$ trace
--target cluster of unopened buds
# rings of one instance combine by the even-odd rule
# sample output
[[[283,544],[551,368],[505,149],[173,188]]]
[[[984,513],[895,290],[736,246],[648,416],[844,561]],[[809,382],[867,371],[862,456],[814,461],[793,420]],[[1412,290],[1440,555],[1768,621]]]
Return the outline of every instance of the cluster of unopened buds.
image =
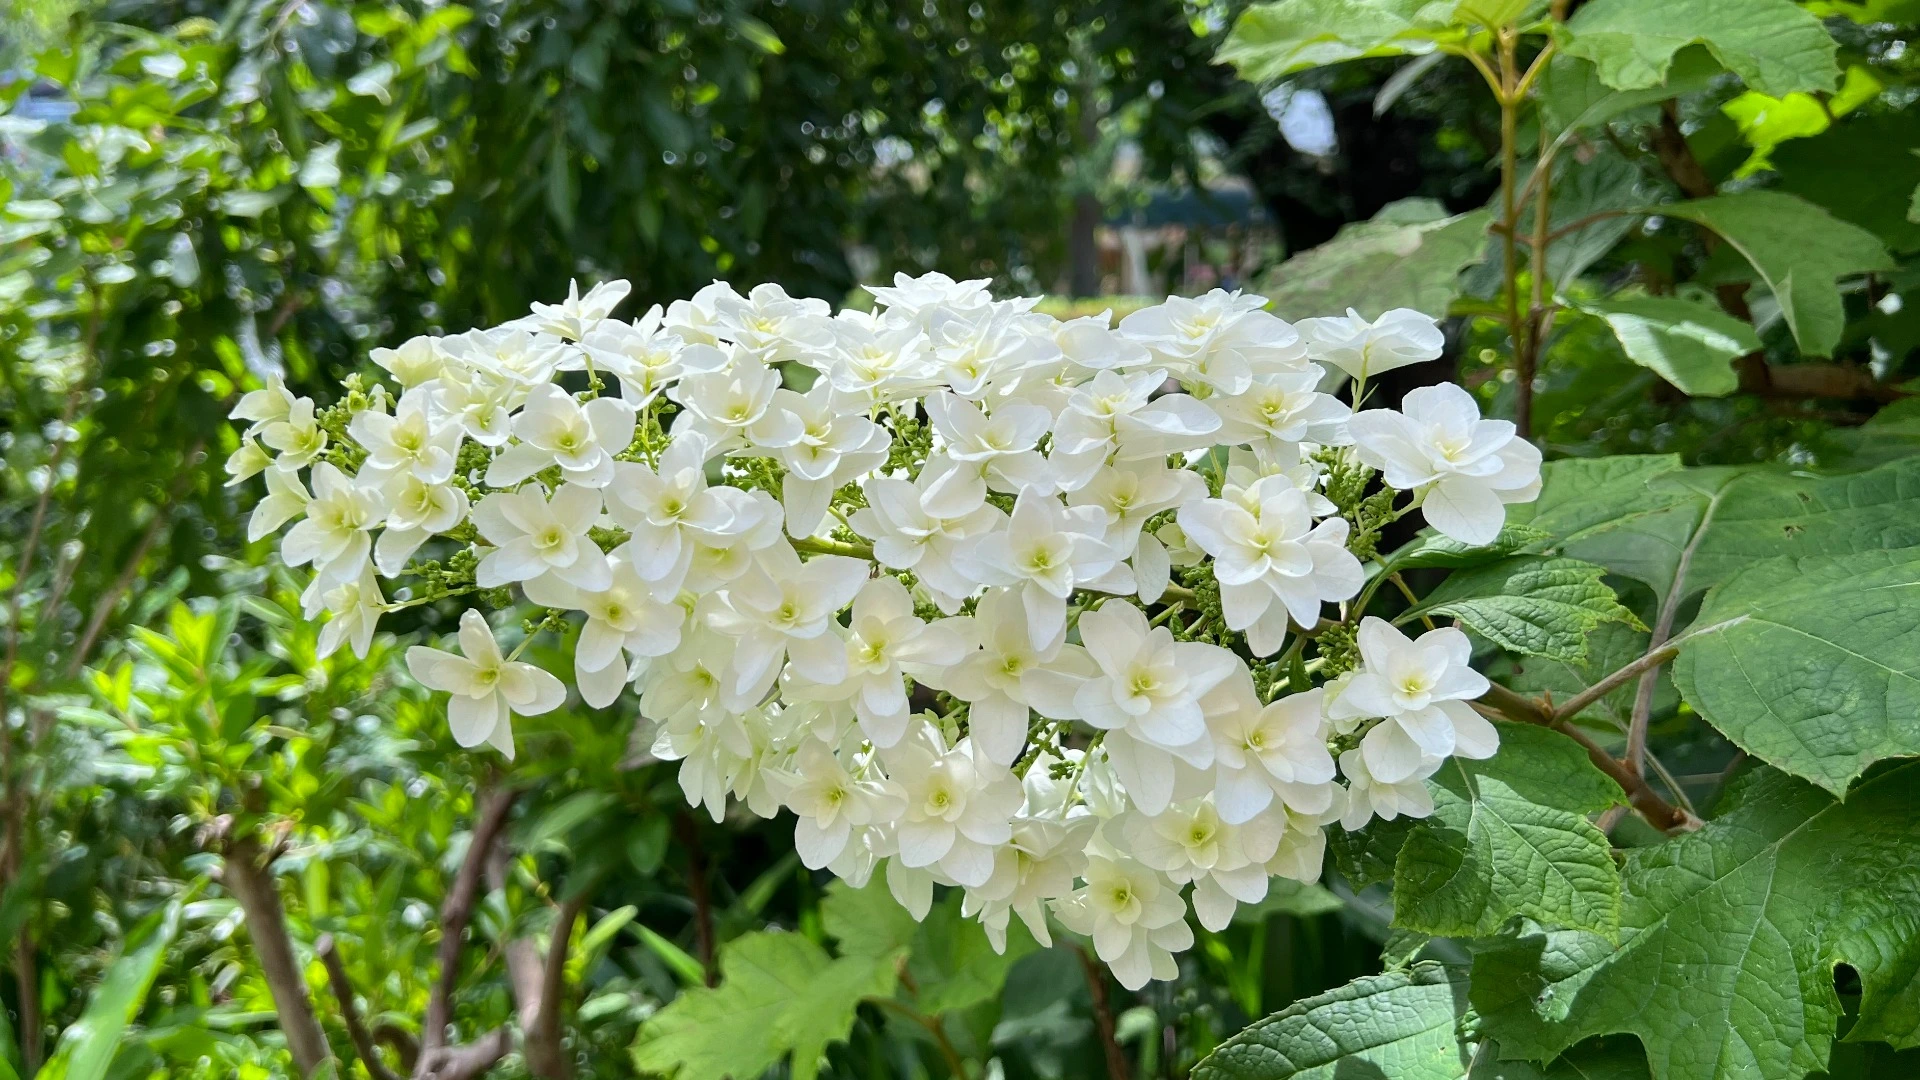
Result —
[[[839,310],[764,284],[743,295],[721,282],[629,323],[610,316],[629,288],[614,280],[502,326],[373,351],[399,389],[350,380],[339,403],[323,410],[272,382],[234,410],[249,426],[228,467],[236,483],[263,472],[268,492],[251,519],[256,540],[288,523],[281,558],[313,570],[306,615],[327,614],[321,648],[365,651],[383,613],[463,597],[493,610],[537,608],[533,629],[572,635],[573,685],[586,705],[606,708],[632,688],[656,758],[678,761],[685,796],[720,820],[731,798],[763,818],[791,811],[800,859],[860,886],[878,871],[905,908],[924,916],[936,884],[956,888],[999,947],[1015,914],[1045,943],[1051,918],[1091,941],[1126,987],[1175,975],[1174,954],[1192,945],[1187,910],[1215,930],[1267,893],[1271,876],[1317,880],[1328,825],[1432,813],[1426,780],[1448,756],[1491,756],[1497,733],[1468,703],[1487,689],[1457,628],[1412,638],[1364,612],[1373,542],[1384,523],[1411,512],[1465,546],[1493,541],[1511,504],[1538,492],[1540,454],[1451,384],[1413,390],[1400,410],[1351,408],[1373,375],[1440,355],[1435,321],[1410,310],[1284,323],[1256,296],[1217,291],[1128,313],[1063,321],[937,273],[871,289],[876,310]],[[448,722],[457,742],[513,754],[511,718],[559,708],[569,695],[559,678],[500,649],[486,615],[464,611],[455,652],[414,646],[407,664],[422,685],[450,694]],[[1347,645],[1303,660],[1307,637],[1336,630]]]

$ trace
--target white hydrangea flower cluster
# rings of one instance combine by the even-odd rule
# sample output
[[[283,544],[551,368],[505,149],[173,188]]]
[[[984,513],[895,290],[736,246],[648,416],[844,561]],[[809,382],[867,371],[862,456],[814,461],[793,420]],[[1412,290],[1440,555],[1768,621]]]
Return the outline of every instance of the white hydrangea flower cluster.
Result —
[[[1424,781],[1448,755],[1490,756],[1496,732],[1464,702],[1487,690],[1458,629],[1409,638],[1352,604],[1371,591],[1359,535],[1417,507],[1437,530],[1470,545],[1493,540],[1511,503],[1538,491],[1540,454],[1453,385],[1415,390],[1402,411],[1351,408],[1324,390],[1439,355],[1434,320],[1407,310],[1289,324],[1266,312],[1263,298],[1218,290],[1127,314],[1064,321],[934,273],[872,289],[877,311],[840,310],[762,284],[743,295],[721,282],[629,323],[610,317],[629,286],[611,281],[502,326],[373,352],[399,389],[350,381],[343,403],[322,411],[277,383],[244,396],[234,414],[250,426],[229,466],[235,482],[266,474],[249,533],[257,540],[293,520],[280,549],[288,565],[313,567],[306,614],[328,613],[321,648],[365,651],[383,613],[460,596],[548,609],[538,627],[575,626],[573,686],[595,708],[633,688],[657,758],[678,761],[685,796],[719,821],[732,800],[764,818],[790,811],[800,858],[860,886],[878,871],[905,908],[924,916],[935,884],[964,889],[966,908],[1001,946],[1013,915],[1046,942],[1051,916],[1085,936],[1128,988],[1175,975],[1174,954],[1192,945],[1187,908],[1213,930],[1266,895],[1270,877],[1318,878],[1327,825],[1432,812]],[[567,692],[554,676],[501,650],[482,612],[464,612],[457,653],[415,646],[407,661],[421,684],[450,693],[449,726],[459,744],[513,752],[510,718],[558,708]],[[1318,688],[1298,644],[1327,627],[1347,629],[1361,662]],[[1376,471],[1388,487],[1374,520],[1332,499]],[[415,580],[389,598],[383,578]]]

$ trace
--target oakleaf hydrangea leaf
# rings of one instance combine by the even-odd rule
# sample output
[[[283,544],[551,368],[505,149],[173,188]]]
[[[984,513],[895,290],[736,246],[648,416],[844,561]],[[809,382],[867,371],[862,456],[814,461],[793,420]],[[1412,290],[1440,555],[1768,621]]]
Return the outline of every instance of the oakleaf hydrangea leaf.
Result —
[[[1920,754],[1920,547],[1906,550],[1764,561],[1722,584],[1707,597],[1697,623],[1707,626],[1742,617],[1734,626],[1689,639],[1674,667],[1674,677],[1686,701],[1741,748],[1785,771],[1807,778],[1838,796],[1873,762],[1889,757]]]
[[[1606,568],[1574,559],[1522,556],[1455,574],[1397,621],[1403,622],[1421,615],[1453,618],[1500,647],[1524,654],[1575,662],[1585,657],[1587,633],[1602,622],[1617,621],[1633,624],[1637,621],[1602,580]]]
[[[1349,1077],[1391,1077],[1395,1080],[1460,1080],[1470,1067],[1472,1047],[1459,1039],[1460,1020],[1467,1005],[1466,973],[1434,962],[1418,962],[1407,969],[1363,978],[1302,1001],[1251,1025],[1227,1041],[1193,1069],[1193,1080],[1330,1080]]]
[[[1548,925],[1584,928],[1612,936],[1619,923],[1620,881],[1607,838],[1586,817],[1625,801],[1620,788],[1593,766],[1585,751],[1567,737],[1537,726],[1501,723],[1499,753],[1484,762],[1451,757],[1430,782],[1436,810],[1408,836],[1396,859],[1395,926],[1447,936],[1489,936],[1517,914]]]
[[[1920,823],[1920,762],[1906,762],[1872,774],[1840,802],[1804,781],[1761,767],[1735,780],[1724,812],[1699,831],[1630,852],[1625,866],[1621,938],[1617,946],[1591,932],[1534,930],[1482,951],[1473,964],[1473,1004],[1504,1054],[1546,1061],[1589,1035],[1632,1032],[1647,1049],[1654,1080],[1793,1080],[1826,1067],[1842,1014],[1833,969],[1843,963],[1857,971],[1862,993],[1850,1040],[1883,1040],[1903,1049],[1920,1043],[1920,863],[1913,850]]]

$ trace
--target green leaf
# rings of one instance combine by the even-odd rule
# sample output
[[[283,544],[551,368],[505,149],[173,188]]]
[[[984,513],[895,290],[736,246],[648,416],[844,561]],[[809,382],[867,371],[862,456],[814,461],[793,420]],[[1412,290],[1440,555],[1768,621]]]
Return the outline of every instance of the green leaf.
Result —
[[[1689,639],[1676,662],[1673,676],[1686,702],[1742,749],[1782,770],[1810,780],[1838,796],[1873,763],[1889,757],[1920,754],[1920,547],[1897,551],[1769,560],[1736,575],[1709,593],[1696,623],[1704,626],[1744,618],[1726,629]]]
[[[1751,263],[1778,300],[1782,316],[1803,352],[1812,356],[1831,356],[1844,328],[1846,318],[1836,279],[1855,273],[1892,270],[1894,265],[1879,239],[1863,229],[1837,219],[1818,206],[1796,196],[1777,191],[1750,191],[1661,206],[1652,211],[1692,221],[1719,234]]]
[[[1577,131],[1596,127],[1629,111],[1706,88],[1723,69],[1707,50],[1698,46],[1682,49],[1674,58],[1663,82],[1644,88],[1624,90],[1607,85],[1594,63],[1562,52],[1552,58],[1539,80],[1536,96],[1542,115],[1551,131],[1556,132],[1556,144],[1566,141]]]
[[[1471,1045],[1463,1042],[1458,1033],[1468,1001],[1465,973],[1433,962],[1419,962],[1408,969],[1361,978],[1323,994],[1304,999],[1252,1025],[1223,1043],[1191,1071],[1192,1080],[1345,1080],[1350,1077],[1390,1077],[1394,1080],[1461,1080],[1473,1059]]]
[[[1519,556],[1452,575],[1419,604],[1395,620],[1404,623],[1422,615],[1455,618],[1496,645],[1514,652],[1576,662],[1585,656],[1587,632],[1606,621],[1636,622],[1603,580],[1606,568],[1574,559],[1534,556]]]
[[[925,920],[916,923],[883,883],[875,880],[859,890],[837,880],[829,885],[821,906],[822,927],[837,940],[841,955],[885,958],[907,949],[918,1011],[929,1015],[962,1010],[997,997],[1013,963],[1039,947],[1018,918],[1009,923],[1005,953],[995,953],[978,921],[961,915],[961,894],[955,890],[933,905]]]
[[[1502,1052],[1544,1061],[1592,1034],[1632,1033],[1646,1046],[1654,1080],[1788,1080],[1825,1067],[1843,1008],[1834,988],[1834,965],[1852,965],[1862,988],[1859,1018],[1848,1038],[1913,1046],[1920,1035],[1920,990],[1913,957],[1920,954],[1920,861],[1912,857],[1915,823],[1920,820],[1920,761],[1880,770],[1840,802],[1803,781],[1761,767],[1735,780],[1724,813],[1699,831],[1629,852],[1623,877],[1622,939],[1616,948],[1599,935],[1577,931],[1527,932],[1482,950],[1474,962],[1473,1003]]]
[[[1398,927],[1444,936],[1489,936],[1517,914],[1554,927],[1577,927],[1612,936],[1619,923],[1620,883],[1608,840],[1586,817],[1624,802],[1623,791],[1592,764],[1583,748],[1563,735],[1532,725],[1499,723],[1500,751],[1485,762],[1450,757],[1430,783],[1436,811],[1413,830],[1399,853],[1395,872],[1394,923]]]
[[[1588,634],[1588,654],[1585,660],[1571,663],[1536,657],[1516,666],[1516,672],[1504,680],[1512,689],[1537,695],[1545,692],[1562,702],[1572,699],[1608,675],[1647,654],[1651,634],[1621,623],[1611,622],[1599,625]],[[1602,719],[1623,731],[1629,724],[1637,681],[1630,681],[1597,700],[1580,714],[1585,717]],[[1679,699],[1666,668],[1661,668],[1656,686],[1652,715],[1667,715]]]
[[[1290,73],[1367,57],[1429,52],[1433,44],[1432,28],[1416,22],[1428,0],[1280,0],[1251,6],[1239,18],[1215,58],[1217,62],[1233,66],[1241,78],[1258,83],[1272,81]]]
[[[1646,88],[1664,82],[1676,51],[1700,43],[1752,88],[1777,97],[1794,91],[1832,91],[1837,77],[1837,45],[1818,19],[1788,0],[1595,0],[1582,6],[1566,26],[1570,37],[1564,48],[1568,54],[1593,61],[1607,85],[1620,89]]]
[[[1669,594],[1688,548],[1687,574],[1676,595],[1682,601],[1761,560],[1791,555],[1845,554],[1920,545],[1920,458],[1903,458],[1862,473],[1836,477],[1788,475],[1772,469],[1682,468],[1669,455],[1554,461],[1543,468],[1543,490],[1536,504],[1511,508],[1509,516],[1552,534],[1557,552],[1606,566],[1608,570],[1647,583],[1660,597]]]
[[[1906,111],[1880,114],[1856,114],[1816,137],[1789,142],[1773,152],[1772,163],[1780,190],[1796,194],[1879,237],[1892,250],[1902,254],[1920,251],[1920,219],[1911,218],[1916,185],[1920,185],[1920,154],[1884,152],[1887,147],[1920,146],[1920,115]]]
[[[1339,314],[1351,307],[1371,319],[1392,308],[1403,307],[1441,315],[1460,293],[1459,271],[1483,257],[1491,214],[1483,210],[1446,218],[1435,202],[1408,200],[1387,206],[1370,221],[1345,225],[1331,241],[1287,259],[1261,287],[1276,314],[1288,319]]]
[[[894,957],[851,956],[833,960],[817,945],[799,934],[763,931],[746,934],[723,947],[720,955],[721,985],[687,990],[642,1026],[633,1048],[633,1063],[644,1072],[672,1073],[684,1080],[720,1080],[756,1076],[792,1052],[792,1075],[798,1080],[813,1080],[826,1045],[846,1038],[863,997],[890,995],[896,979]]]
[[[1441,568],[1456,569],[1481,565],[1540,547],[1551,535],[1530,525],[1507,523],[1491,544],[1477,546],[1469,545],[1438,533],[1430,528],[1424,529],[1413,540],[1387,557],[1386,564],[1391,571],[1421,568]]]
[[[1603,319],[1614,332],[1630,360],[1655,372],[1690,396],[1722,397],[1738,388],[1738,379],[1730,364],[1733,358],[1760,349],[1760,342],[1749,325],[1707,305],[1679,297],[1638,296],[1581,302],[1578,308]]]
[[[1769,168],[1772,151],[1787,141],[1815,136],[1827,131],[1834,121],[1876,97],[1884,86],[1863,64],[1848,67],[1839,92],[1825,99],[1801,91],[1777,97],[1750,90],[1723,104],[1720,110],[1737,125],[1741,136],[1754,150],[1735,172],[1734,178],[1744,178]]]
[[[843,880],[837,879],[830,883],[820,904],[822,926],[827,935],[836,939],[841,955],[879,957],[910,945],[919,931],[920,924],[893,897],[885,883],[877,877],[864,887],[856,889]]]
[[[141,1012],[170,946],[180,929],[182,906],[177,900],[143,921],[129,934],[120,957],[113,962],[99,982],[79,1020],[64,1031],[52,1055],[36,1075],[38,1080],[104,1080],[117,1050],[128,1041],[127,1028]]]
[[[1487,1043],[1477,1055],[1466,1080],[1648,1080],[1649,1070],[1646,1054],[1632,1038],[1617,1037],[1608,1039],[1591,1040],[1570,1050],[1547,1067],[1522,1060],[1500,1060],[1497,1043]]]

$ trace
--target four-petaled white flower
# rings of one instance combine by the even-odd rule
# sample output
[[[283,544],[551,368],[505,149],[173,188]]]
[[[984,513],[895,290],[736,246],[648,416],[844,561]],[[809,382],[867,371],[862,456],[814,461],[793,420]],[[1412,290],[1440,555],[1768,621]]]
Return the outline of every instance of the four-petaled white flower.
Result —
[[[680,645],[687,610],[678,603],[658,601],[628,562],[618,554],[609,557],[610,581],[604,589],[587,590],[549,573],[525,583],[528,600],[547,607],[581,611],[586,620],[575,648],[576,680],[584,702],[599,709],[611,704],[633,675],[627,658],[650,659],[669,654]]]
[[[434,417],[428,392],[412,389],[401,396],[392,416],[375,409],[363,409],[349,421],[348,432],[369,453],[362,470],[374,470],[375,476],[406,472],[429,484],[442,484],[452,476],[463,435],[460,425],[449,418]]]
[[[468,749],[488,742],[511,760],[514,755],[510,716],[536,716],[558,707],[565,699],[565,689],[556,677],[534,665],[505,658],[489,625],[480,612],[470,609],[462,615],[458,637],[462,655],[422,645],[409,648],[406,662],[413,677],[430,689],[450,692],[448,723],[456,743]]]
[[[321,578],[334,584],[357,579],[372,547],[369,530],[379,525],[386,512],[377,490],[357,483],[330,463],[322,463],[313,468],[313,495],[305,506],[305,516],[290,529],[282,546],[282,558],[289,566],[313,565]],[[282,490],[288,503],[298,498],[297,487]]]
[[[733,693],[751,701],[763,695],[780,674],[782,659],[791,654],[799,668],[817,682],[837,683],[847,676],[847,657],[835,616],[852,601],[871,571],[865,560],[833,555],[817,556],[803,564],[790,546],[776,545],[762,553],[760,564],[723,592],[701,598],[707,625],[736,641],[732,659]]]
[[[1454,384],[1443,384],[1417,388],[1406,395],[1402,412],[1370,409],[1353,415],[1348,426],[1359,458],[1381,471],[1388,486],[1417,493],[1425,520],[1441,533],[1467,544],[1487,544],[1496,539],[1505,519],[1505,503],[1533,501],[1540,491],[1541,451],[1518,435],[1509,421],[1483,419],[1470,393]]]
[[[1005,527],[976,538],[959,555],[963,572],[970,572],[978,582],[1017,587],[1027,612],[1032,641],[1055,641],[1065,625],[1067,599],[1076,588],[1098,588],[1119,562],[1119,556],[1105,541],[1105,527],[1098,510],[1069,510],[1050,497],[1030,491],[1020,494]],[[1131,580],[1105,591],[1131,592]]]

